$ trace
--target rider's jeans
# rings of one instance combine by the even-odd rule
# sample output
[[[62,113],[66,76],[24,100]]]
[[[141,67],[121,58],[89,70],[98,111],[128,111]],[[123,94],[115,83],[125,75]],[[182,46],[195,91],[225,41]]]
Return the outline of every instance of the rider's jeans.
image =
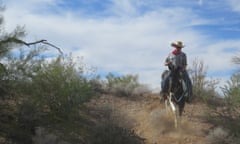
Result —
[[[188,74],[187,71],[184,71],[183,74],[183,79],[185,82],[187,86],[188,96],[191,97],[192,95],[192,83]]]
[[[169,79],[171,74],[169,71],[163,79],[162,78],[161,84],[161,88],[163,93],[167,92],[168,87],[169,83]]]

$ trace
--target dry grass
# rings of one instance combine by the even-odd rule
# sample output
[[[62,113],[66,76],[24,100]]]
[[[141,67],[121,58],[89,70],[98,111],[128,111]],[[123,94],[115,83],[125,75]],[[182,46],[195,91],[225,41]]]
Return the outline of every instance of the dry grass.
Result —
[[[235,138],[231,135],[229,131],[220,127],[216,127],[218,128],[213,129],[206,138],[208,143],[211,144],[236,144],[238,143]]]

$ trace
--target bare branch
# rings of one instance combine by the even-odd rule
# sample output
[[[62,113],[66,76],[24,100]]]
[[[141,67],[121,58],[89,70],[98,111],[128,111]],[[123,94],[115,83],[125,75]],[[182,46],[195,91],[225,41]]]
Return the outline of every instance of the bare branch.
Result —
[[[28,43],[22,40],[15,38],[11,37],[13,38],[9,38],[1,41],[1,43],[9,43],[10,42],[18,44],[22,44],[28,46],[34,45],[40,43],[42,43],[50,46],[58,50],[59,52],[59,53],[63,54],[62,50],[58,47],[50,43],[43,39],[44,40],[40,40],[33,42]]]
[[[60,48],[50,43],[45,40],[46,41],[41,42],[55,48],[56,48],[62,55],[63,53]]]
[[[27,43],[23,41],[19,40],[20,41],[22,42],[20,43],[27,45],[27,46],[34,45],[40,43],[42,43],[50,46],[57,49],[62,55],[63,53],[60,48],[48,42],[46,41],[48,40],[41,40],[29,43]]]
[[[21,41],[22,43],[28,46],[33,45],[40,43],[42,43],[47,40],[38,40],[40,41],[30,42],[32,43],[27,43],[23,41]]]

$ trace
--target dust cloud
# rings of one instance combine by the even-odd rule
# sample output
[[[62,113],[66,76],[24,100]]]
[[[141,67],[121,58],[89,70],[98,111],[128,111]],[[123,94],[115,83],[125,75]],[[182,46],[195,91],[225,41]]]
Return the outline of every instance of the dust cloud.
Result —
[[[174,143],[179,144],[196,143],[200,142],[196,139],[202,135],[201,131],[198,126],[187,119],[184,116],[181,118],[179,127],[176,129],[174,126],[174,118],[172,114],[173,113],[168,112],[163,106],[152,103],[152,105],[148,105],[143,109],[142,109],[133,115],[130,116],[135,119],[136,124],[134,128],[137,134],[145,138],[147,144],[151,144]]]

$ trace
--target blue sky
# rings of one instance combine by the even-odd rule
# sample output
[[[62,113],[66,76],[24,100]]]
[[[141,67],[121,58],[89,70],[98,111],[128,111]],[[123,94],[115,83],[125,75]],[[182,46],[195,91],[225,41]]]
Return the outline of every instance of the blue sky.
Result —
[[[222,78],[222,85],[231,75],[235,71],[237,66],[231,62],[231,58],[240,52],[240,0],[148,0],[22,0],[21,2],[17,0],[2,0],[6,7],[4,14],[5,18],[5,26],[6,30],[11,31],[17,25],[24,25],[28,34],[26,38],[27,41],[34,41],[38,39],[46,39],[50,42],[62,48],[65,53],[73,53],[73,57],[83,56],[86,63],[97,68],[97,73],[103,73],[114,72],[120,74],[138,74],[141,82],[145,83],[154,89],[160,87],[160,76],[163,70],[167,68],[162,65],[166,57],[172,49],[170,43],[178,40],[182,41],[187,46],[182,50],[187,54],[189,66],[191,68],[192,61],[197,58],[204,61],[204,63],[208,68],[208,76],[212,78]]]

